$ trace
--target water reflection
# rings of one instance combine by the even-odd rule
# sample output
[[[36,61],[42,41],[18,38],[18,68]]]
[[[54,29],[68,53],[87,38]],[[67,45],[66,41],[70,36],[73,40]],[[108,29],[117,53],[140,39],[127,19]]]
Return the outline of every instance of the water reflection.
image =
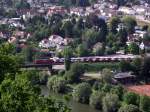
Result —
[[[76,102],[75,102],[71,100],[69,104],[69,108],[70,106],[72,110],[71,112],[101,112],[92,108],[88,105],[83,104]],[[49,96],[49,92],[47,87],[45,86],[40,86],[41,90],[41,94],[45,96]],[[59,94],[50,93],[51,96],[54,96],[61,99],[63,96]]]

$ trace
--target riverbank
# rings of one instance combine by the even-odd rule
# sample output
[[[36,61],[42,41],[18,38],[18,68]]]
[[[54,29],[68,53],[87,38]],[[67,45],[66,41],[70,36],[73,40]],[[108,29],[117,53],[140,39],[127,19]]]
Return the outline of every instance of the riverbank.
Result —
[[[76,102],[72,100],[71,100],[68,105],[69,105],[70,109],[71,107],[71,112],[101,112],[98,110],[96,110],[88,105],[87,104],[83,104]],[[41,94],[45,96],[45,97],[49,96],[49,95],[53,97],[57,97],[59,99],[63,99],[63,95],[62,94],[58,94],[50,92],[49,91],[46,85],[42,85],[40,86],[41,90]]]

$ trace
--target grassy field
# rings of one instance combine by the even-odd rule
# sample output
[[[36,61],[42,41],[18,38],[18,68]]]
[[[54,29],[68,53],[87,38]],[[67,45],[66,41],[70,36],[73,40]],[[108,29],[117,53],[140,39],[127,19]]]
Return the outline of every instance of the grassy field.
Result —
[[[97,63],[82,63],[82,64],[84,67],[86,72],[94,72],[92,73],[96,72],[95,73],[100,71],[105,68],[113,69],[114,70],[119,69],[119,63],[117,62],[101,62]]]

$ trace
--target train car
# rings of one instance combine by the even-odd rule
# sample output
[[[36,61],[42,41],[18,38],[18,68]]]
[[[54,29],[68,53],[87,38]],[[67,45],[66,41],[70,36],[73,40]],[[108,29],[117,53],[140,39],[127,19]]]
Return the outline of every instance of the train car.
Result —
[[[34,64],[50,64],[54,63],[54,61],[49,59],[36,59],[34,62]]]

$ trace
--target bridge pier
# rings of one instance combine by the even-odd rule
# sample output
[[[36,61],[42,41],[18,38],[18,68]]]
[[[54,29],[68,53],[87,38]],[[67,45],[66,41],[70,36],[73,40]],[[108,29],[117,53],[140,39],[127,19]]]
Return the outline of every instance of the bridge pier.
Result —
[[[51,64],[49,67],[48,65],[48,69],[51,75],[53,75],[53,68]]]

